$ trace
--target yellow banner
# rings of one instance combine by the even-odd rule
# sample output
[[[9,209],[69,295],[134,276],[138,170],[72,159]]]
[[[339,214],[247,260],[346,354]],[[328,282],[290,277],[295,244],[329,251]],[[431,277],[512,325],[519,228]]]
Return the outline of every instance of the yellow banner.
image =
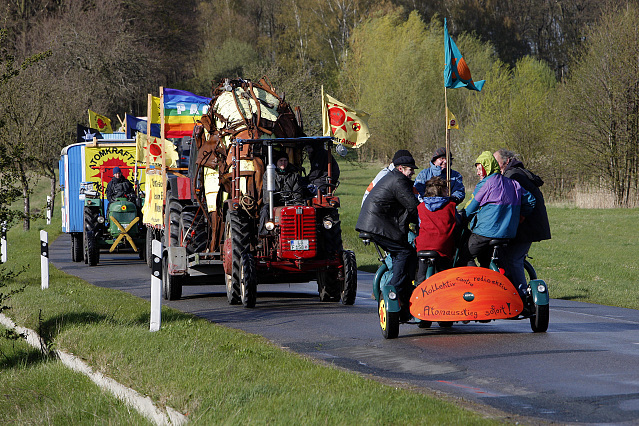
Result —
[[[370,134],[367,122],[370,115],[363,111],[356,110],[342,103],[328,95],[324,94],[322,89],[322,104],[323,132],[324,136],[333,136],[337,138],[338,142],[350,148],[358,148],[366,142],[370,136]]]
[[[146,180],[145,188],[146,198],[145,203],[142,209],[143,217],[143,223],[151,226],[160,228],[164,226],[163,219],[163,200],[164,196],[163,189],[163,180],[161,174],[148,174]]]
[[[136,147],[126,147],[109,145],[101,147],[85,147],[85,181],[90,182],[94,182],[93,188],[103,195],[105,195],[106,188],[113,176],[113,167],[120,167],[123,176],[135,184],[135,177],[134,176]],[[138,169],[138,177],[141,186],[145,180],[144,171]]]

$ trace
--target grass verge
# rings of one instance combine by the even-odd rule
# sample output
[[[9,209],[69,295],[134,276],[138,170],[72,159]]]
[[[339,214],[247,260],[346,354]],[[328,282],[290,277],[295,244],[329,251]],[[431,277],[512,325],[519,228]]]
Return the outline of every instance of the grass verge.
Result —
[[[25,233],[15,226],[8,234],[10,267],[17,268],[30,263],[28,270],[10,283],[9,289],[26,285],[25,291],[14,296],[8,303],[13,308],[6,312],[16,323],[35,330],[55,348],[75,354],[96,370],[150,397],[160,406],[167,405],[183,413],[195,424],[241,423],[318,424],[492,424],[496,422],[448,402],[402,388],[389,386],[280,349],[261,337],[222,327],[183,313],[164,307],[162,330],[149,333],[149,303],[122,292],[96,287],[51,268],[50,289],[40,290],[39,266],[39,228],[47,229],[50,242],[59,234],[60,220],[57,213],[51,226],[43,226],[41,221],[35,222],[33,230]],[[146,422],[115,399],[102,393],[86,379],[66,370],[57,360],[43,359],[26,348],[11,352],[12,363],[2,365],[2,388],[12,390],[5,393],[0,408],[0,419],[13,423],[37,424],[42,423],[76,424],[96,423],[141,424]],[[45,399],[41,404],[26,404],[30,395]],[[42,415],[50,406],[57,407],[46,418]]]

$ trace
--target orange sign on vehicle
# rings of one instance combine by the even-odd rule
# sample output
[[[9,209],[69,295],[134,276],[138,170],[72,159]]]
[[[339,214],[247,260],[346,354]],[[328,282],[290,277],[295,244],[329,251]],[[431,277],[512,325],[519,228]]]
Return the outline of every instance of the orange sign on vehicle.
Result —
[[[425,280],[413,291],[410,301],[410,312],[416,319],[432,321],[466,321],[504,319],[515,317],[523,311],[523,303],[517,291],[513,285],[504,275],[486,268],[474,267],[460,267],[446,270],[438,273]]]

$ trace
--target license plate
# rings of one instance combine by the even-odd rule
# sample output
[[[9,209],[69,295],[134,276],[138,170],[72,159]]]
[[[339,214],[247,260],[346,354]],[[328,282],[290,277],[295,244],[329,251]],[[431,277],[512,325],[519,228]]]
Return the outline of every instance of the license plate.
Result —
[[[309,240],[305,239],[303,240],[290,240],[290,249],[293,250],[309,250]]]

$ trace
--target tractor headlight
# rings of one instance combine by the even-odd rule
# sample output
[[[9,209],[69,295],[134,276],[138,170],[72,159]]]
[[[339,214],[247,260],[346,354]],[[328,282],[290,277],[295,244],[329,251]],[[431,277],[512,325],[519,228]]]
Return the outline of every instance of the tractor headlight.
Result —
[[[537,288],[537,291],[540,293],[544,293],[546,290],[546,286],[543,284],[539,284]]]
[[[388,296],[390,300],[396,300],[397,298],[397,294],[395,292],[391,291],[390,291]]]
[[[333,220],[329,217],[325,217],[323,220],[323,224],[324,228],[328,230],[332,228],[334,224]]]
[[[269,221],[264,225],[266,230],[271,231],[274,229],[275,225],[273,222]]]
[[[103,224],[105,220],[104,217],[100,216],[97,217],[97,222],[101,224]]]

